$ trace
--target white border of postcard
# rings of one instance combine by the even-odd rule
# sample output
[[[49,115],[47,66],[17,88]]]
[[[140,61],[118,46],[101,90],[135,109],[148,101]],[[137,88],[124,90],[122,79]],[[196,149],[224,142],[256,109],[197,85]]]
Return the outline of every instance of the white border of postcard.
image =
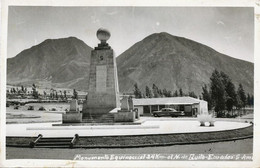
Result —
[[[0,66],[1,70],[0,72],[1,84],[0,91],[1,99],[0,103],[1,105],[1,116],[0,120],[1,122],[0,131],[1,139],[0,143],[1,147],[0,154],[1,154],[0,167],[75,167],[148,167],[260,167],[260,128],[259,124],[260,114],[260,103],[259,105],[260,95],[259,85],[260,79],[260,68],[258,64],[260,63],[260,0],[159,0],[120,0],[56,0],[1,0],[1,7],[2,16],[1,23],[1,49]],[[216,162],[210,161],[83,161],[61,160],[46,160],[22,159],[6,160],[5,141],[5,105],[6,97],[5,99],[6,91],[6,75],[7,31],[8,6],[14,6],[12,5],[21,6],[183,6],[181,7],[190,6],[201,6],[205,7],[209,6],[236,7],[255,7],[255,34],[254,73],[254,95],[255,99],[254,110],[254,126],[253,161],[240,162],[233,161],[229,162],[225,161],[220,161]]]

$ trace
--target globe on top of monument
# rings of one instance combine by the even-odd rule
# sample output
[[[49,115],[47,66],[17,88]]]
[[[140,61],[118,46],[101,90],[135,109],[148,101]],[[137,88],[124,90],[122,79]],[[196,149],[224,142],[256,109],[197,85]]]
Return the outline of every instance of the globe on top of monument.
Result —
[[[102,42],[100,43],[106,43],[106,42],[110,37],[110,33],[107,29],[101,28],[97,30],[97,34],[96,34],[98,39]]]

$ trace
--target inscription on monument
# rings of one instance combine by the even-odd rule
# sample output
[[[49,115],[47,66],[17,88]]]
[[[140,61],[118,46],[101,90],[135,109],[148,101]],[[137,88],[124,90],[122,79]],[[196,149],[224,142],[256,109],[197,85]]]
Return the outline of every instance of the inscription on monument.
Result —
[[[107,88],[106,84],[107,76],[107,69],[106,65],[99,65],[101,66],[96,66],[96,92],[106,92],[106,88]]]

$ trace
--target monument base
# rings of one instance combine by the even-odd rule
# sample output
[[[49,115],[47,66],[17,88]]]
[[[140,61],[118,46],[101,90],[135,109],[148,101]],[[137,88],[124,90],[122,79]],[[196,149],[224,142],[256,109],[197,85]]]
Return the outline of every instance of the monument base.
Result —
[[[68,112],[64,114],[62,114],[62,123],[81,123],[82,121],[82,113]]]
[[[135,116],[135,112],[121,112],[117,113],[114,113],[114,121],[117,122],[134,122],[136,117]]]
[[[114,109],[113,107],[109,108],[105,107],[107,108],[89,108],[84,111],[82,111],[83,115],[83,119],[86,118],[100,117],[100,116],[104,115],[109,114],[110,111]]]

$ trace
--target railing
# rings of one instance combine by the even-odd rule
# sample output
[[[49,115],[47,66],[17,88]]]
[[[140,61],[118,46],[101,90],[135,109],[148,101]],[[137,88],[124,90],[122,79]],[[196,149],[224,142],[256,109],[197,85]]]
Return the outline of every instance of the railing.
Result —
[[[41,138],[43,137],[42,134],[39,134],[36,140],[32,142],[30,142],[30,147],[33,148],[40,139]]]
[[[73,148],[73,146],[77,139],[79,139],[79,135],[77,134],[76,133],[70,143],[70,148]]]

